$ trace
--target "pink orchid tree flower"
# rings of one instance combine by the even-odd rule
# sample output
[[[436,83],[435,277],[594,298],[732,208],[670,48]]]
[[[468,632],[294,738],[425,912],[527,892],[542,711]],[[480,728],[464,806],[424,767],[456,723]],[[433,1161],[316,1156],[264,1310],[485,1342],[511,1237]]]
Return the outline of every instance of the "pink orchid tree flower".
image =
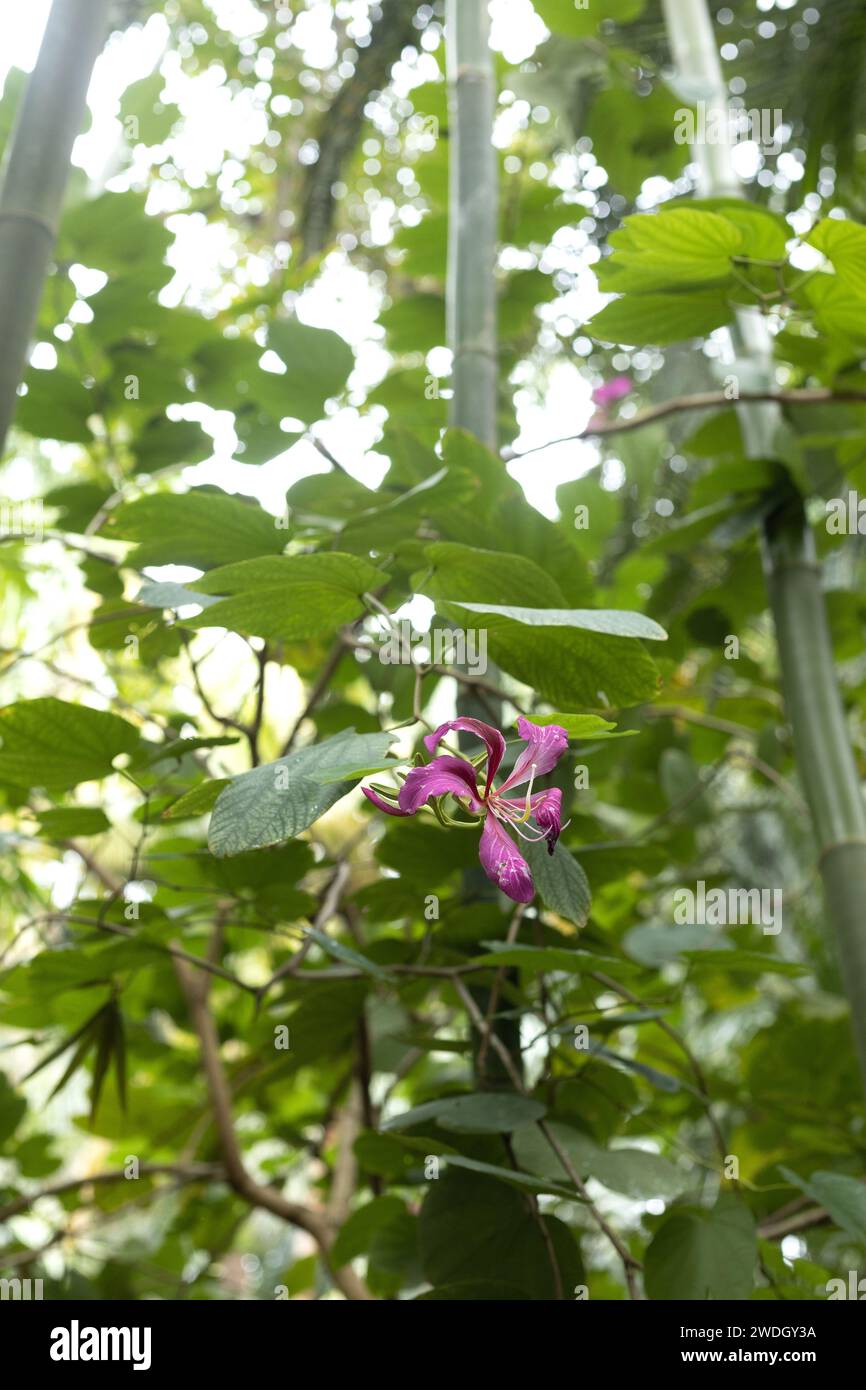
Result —
[[[620,400],[629,394],[633,389],[631,379],[623,375],[618,375],[603,384],[592,392],[592,400],[595,405],[604,409]]]
[[[437,815],[447,823],[464,825],[472,822],[447,820],[439,800],[449,795],[483,827],[479,850],[480,861],[489,879],[516,903],[530,903],[535,891],[530,869],[508,831],[527,841],[546,841],[549,855],[553,853],[561,831],[561,791],[557,787],[535,792],[534,781],[554,769],[567,747],[568,734],[558,725],[539,726],[522,717],[517,723],[520,737],[525,743],[509,776],[496,788],[493,781],[505,754],[505,738],[499,730],[474,718],[459,718],[446,722],[423,740],[432,755],[447,733],[453,730],[473,733],[487,748],[483,790],[479,788],[476,764],[458,755],[441,755],[409,772],[394,802],[387,801],[388,789],[362,788],[366,797],[380,809],[395,816],[411,816],[432,801]],[[528,782],[525,794],[514,798],[506,794]]]
[[[604,427],[609,422],[611,407],[630,393],[633,388],[630,378],[622,375],[612,378],[594,390],[591,399],[597,408],[585,427],[585,433],[591,433]]]

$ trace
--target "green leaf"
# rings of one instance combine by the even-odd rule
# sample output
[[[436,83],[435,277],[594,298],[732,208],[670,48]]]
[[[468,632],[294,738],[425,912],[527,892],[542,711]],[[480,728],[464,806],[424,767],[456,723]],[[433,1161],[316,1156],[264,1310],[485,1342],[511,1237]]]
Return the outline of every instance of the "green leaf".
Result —
[[[826,1209],[837,1226],[861,1243],[866,1243],[866,1186],[859,1180],[844,1174],[827,1171],[817,1171],[806,1181],[788,1168],[780,1165],[779,1171],[786,1180],[794,1185],[818,1205]]]
[[[166,83],[160,72],[156,72],[131,84],[122,95],[120,103],[120,119],[124,126],[127,139],[132,143],[139,142],[148,146],[158,145],[167,139],[180,114],[179,108],[174,103],[163,103],[160,99]]]
[[[51,371],[32,369],[24,376],[28,394],[19,399],[15,419],[17,427],[37,437],[77,443],[91,443],[93,436],[87,420],[99,409],[93,392],[77,378],[59,368]]]
[[[698,768],[689,755],[681,748],[673,747],[664,749],[659,760],[658,768],[659,784],[669,808],[677,807],[681,802],[689,805],[691,819],[700,819],[705,817],[704,799],[701,793],[706,784],[701,777]]]
[[[425,547],[425,554],[435,568],[432,574],[421,573],[417,578],[417,587],[432,598],[459,601],[468,607],[470,599],[492,604],[532,602],[549,605],[551,610],[557,609],[564,601],[561,591],[553,578],[532,560],[519,555],[488,551],[472,546],[448,542],[437,542]]]
[[[342,391],[354,365],[354,353],[341,336],[331,330],[309,327],[296,318],[273,321],[268,332],[268,344],[286,364],[287,370],[285,376],[275,378],[272,400],[263,404],[276,404],[276,418],[293,417],[311,423],[321,418],[326,400],[336,396]]]
[[[653,214],[638,214],[627,218],[610,239],[614,254],[598,268],[599,288],[620,292],[650,293],[689,286],[699,286],[726,280],[731,273],[731,257],[744,251],[744,237],[741,229],[720,214],[682,207]]]
[[[336,1268],[369,1252],[377,1236],[387,1227],[404,1216],[406,1210],[404,1202],[394,1196],[385,1195],[374,1199],[352,1213],[341,1228],[331,1252],[331,1259]]]
[[[96,482],[81,482],[53,488],[47,492],[44,499],[46,506],[59,509],[61,523],[70,532],[83,533],[90,522],[112,493],[110,487]]]
[[[139,743],[139,734],[133,726],[116,715],[47,697],[8,706],[0,710],[0,780],[24,787],[43,787],[62,791],[83,782],[101,778],[113,772],[113,762],[121,754],[133,754]]]
[[[344,964],[350,965],[380,980],[387,980],[391,978],[386,971],[365,956],[351,948],[346,946],[330,937],[326,933],[314,928],[308,928],[306,935],[318,944],[328,955]]]
[[[550,855],[546,842],[528,842],[520,841],[520,845],[532,872],[536,888],[541,897],[545,907],[581,927],[586,924],[591,906],[591,894],[588,881],[582,867],[561,842]]]
[[[91,1087],[91,1125],[95,1120],[104,1084],[113,1062],[119,1102],[122,1110],[126,1109],[126,1046],[122,1015],[116,1001],[112,1000],[105,1008],[97,1032],[96,1052]]]
[[[378,762],[372,762],[362,767],[357,766],[354,759],[350,759],[344,764],[338,765],[319,777],[321,785],[326,786],[352,778],[358,779],[372,774],[393,771],[397,764],[394,758],[387,757]]]
[[[514,1093],[496,1091],[449,1097],[423,1104],[383,1122],[380,1128],[383,1132],[406,1129],[430,1120],[453,1132],[481,1134],[509,1132],[543,1117],[545,1113],[545,1106],[536,1100]]]
[[[682,293],[627,295],[607,305],[588,321],[586,328],[596,340],[632,346],[666,345],[707,335],[732,320],[733,312],[721,290],[699,290]]]
[[[431,1184],[420,1213],[420,1241],[422,1265],[426,1276],[434,1286],[492,1280],[519,1287],[524,1298],[548,1300],[555,1296],[556,1288],[551,1267],[548,1240],[552,1244],[562,1287],[568,1294],[583,1278],[583,1268],[572,1232],[553,1216],[541,1217],[547,1232],[540,1231],[537,1216],[528,1208],[525,1195],[506,1184],[484,1175],[451,1168]]]
[[[833,336],[849,337],[858,340],[863,339],[866,334],[864,323],[866,316],[866,296],[856,292],[841,276],[818,274],[804,285],[803,294],[814,315],[816,325],[823,333]]]
[[[706,211],[721,215],[741,231],[743,240],[741,249],[737,254],[753,260],[786,260],[787,244],[793,233],[783,216],[742,198],[728,197],[709,197],[698,199],[689,199],[687,203],[674,205],[697,211]]]
[[[379,321],[386,331],[389,350],[396,355],[428,352],[433,348],[446,342],[446,326],[445,303],[443,296],[426,293],[406,296],[397,300],[379,315]]]
[[[154,767],[168,760],[181,760],[190,754],[199,750],[237,745],[240,740],[238,736],[224,735],[171,739],[163,744],[145,748],[135,763],[136,766]]]
[[[530,722],[539,726],[557,725],[566,731],[570,741],[590,741],[635,736],[638,730],[617,731],[615,724],[598,716],[563,713],[543,714],[532,714]]]
[[[408,276],[416,278],[427,277],[444,280],[446,272],[448,225],[447,212],[438,209],[428,211],[415,226],[400,228],[394,239],[394,248],[405,253],[401,265]]]
[[[457,1154],[447,1156],[448,1165],[481,1175],[485,1175],[508,1184],[519,1189],[530,1191],[540,1195],[555,1195],[573,1202],[581,1200],[572,1189],[567,1186],[562,1178],[556,1180],[536,1177],[514,1169],[491,1164]]]
[[[297,750],[288,756],[235,777],[222,791],[215,805],[209,828],[209,845],[212,853],[219,858],[237,855],[245,851],[277,844],[299,834],[311,825],[350,790],[352,782],[362,776],[364,767],[382,760],[393,739],[391,733],[358,735],[351,729],[321,743]],[[346,780],[336,784],[325,781],[335,768],[342,769]],[[354,774],[347,771],[353,764],[362,771]]]
[[[534,0],[534,7],[548,28],[555,32],[572,37],[585,37],[593,35],[601,22],[609,19],[621,24],[629,23],[640,15],[646,0],[586,0],[581,5],[575,0]]]
[[[9,1082],[4,1073],[0,1072],[0,1143],[5,1145],[15,1132],[21,1120],[27,1112],[27,1103],[24,1097],[17,1094]]]
[[[136,471],[151,473],[171,465],[182,463],[190,465],[206,460],[213,454],[214,442],[196,421],[181,420],[175,421],[161,415],[149,420],[130,445],[135,458]]]
[[[497,615],[533,628],[566,627],[605,635],[652,640],[667,640],[667,632],[653,620],[640,613],[617,610],[536,608],[505,606],[460,601],[460,606],[472,612]]]
[[[66,838],[96,835],[103,833],[111,828],[110,822],[103,811],[96,807],[70,807],[47,810],[42,810],[38,812],[40,834],[49,838]]]
[[[602,610],[557,610],[497,607],[488,605],[439,601],[438,607],[444,616],[468,628],[467,613],[482,615],[491,659],[504,670],[539,693],[552,704],[592,706],[632,705],[652,696],[658,689],[658,674],[652,659],[634,637],[644,634],[658,637],[663,630],[640,614],[609,613]],[[609,636],[617,627],[631,636]]]
[[[854,293],[861,301],[861,317],[866,305],[866,227],[852,221],[833,218],[824,218],[816,225],[805,239],[830,260],[838,277],[846,291]]]
[[[576,974],[595,971],[603,968],[603,958],[591,952],[563,947],[538,947],[520,943],[508,944],[501,942],[485,941],[481,943],[488,948],[488,954],[474,957],[472,963],[499,967],[512,966],[533,974],[562,972]]]
[[[593,1056],[637,1074],[644,1078],[651,1085],[670,1094],[680,1091],[681,1082],[677,1077],[635,1059],[616,1052],[602,1044],[591,1042],[589,1049]]]
[[[691,971],[719,969],[750,974],[770,973],[795,978],[810,974],[810,967],[803,963],[781,959],[767,951],[735,949],[731,950],[700,949],[693,952],[683,951],[689,960]]]
[[[723,1192],[712,1209],[696,1207],[674,1207],[656,1231],[646,1252],[644,1274],[647,1293],[652,1300],[730,1300],[747,1299],[751,1293],[757,1252],[757,1237],[754,1219],[746,1206],[734,1195]]]
[[[387,500],[354,514],[343,528],[340,539],[343,545],[355,544],[365,552],[374,547],[381,550],[402,544],[423,521],[450,513],[451,508],[466,507],[478,484],[463,469],[443,467]]]
[[[328,635],[357,618],[363,610],[362,595],[381,586],[384,577],[382,572],[358,556],[333,551],[318,554],[264,557],[218,568],[194,583],[194,592],[228,595],[201,614],[187,620],[185,625],[199,628],[219,626],[276,641],[293,641]]]
[[[277,519],[258,505],[218,492],[200,489],[184,493],[158,493],[128,502],[109,514],[100,534],[109,539],[137,543],[128,561],[138,569],[166,564],[185,564],[203,569],[260,556],[279,554],[286,545],[286,533],[277,526]]]
[[[659,1154],[635,1148],[605,1149],[580,1130],[558,1121],[548,1121],[548,1127],[583,1181],[592,1177],[611,1190],[641,1201],[657,1198],[668,1200],[682,1193],[689,1181],[671,1162]],[[521,1166],[534,1173],[548,1175],[562,1182],[566,1180],[562,1163],[537,1126],[530,1126],[515,1132],[512,1142],[515,1155]]]
[[[145,211],[147,195],[139,192],[126,191],[105,193],[71,207],[64,217],[61,226],[58,253],[59,260],[78,261],[93,269],[99,269],[111,275],[127,275],[132,268],[152,268],[161,265],[173,238],[158,217],[150,216]],[[160,283],[151,283],[154,289],[160,289]]]
[[[95,1116],[104,1083],[113,1060],[115,1068],[118,1096],[122,1108],[125,1107],[125,1066],[126,1056],[122,1016],[116,1000],[111,998],[93,1014],[74,1032],[48,1053],[28,1074],[27,1080],[37,1074],[65,1052],[71,1050],[71,1055],[63,1072],[53,1088],[51,1098],[60,1092],[85,1060],[90,1051],[95,1052],[91,1088],[91,1123]],[[121,943],[121,950],[129,943]]]
[[[183,585],[173,582],[154,582],[144,584],[136,596],[136,601],[146,606],[159,609],[166,609],[174,611],[194,606],[205,608],[219,602],[218,597],[201,594]]]
[[[637,198],[646,179],[661,176],[673,181],[678,177],[687,159],[687,150],[671,139],[671,132],[676,129],[681,103],[663,83],[655,82],[650,90],[637,90],[629,73],[618,73],[612,68],[608,84],[592,100],[584,129],[614,188],[631,202]]]
[[[203,782],[182,796],[161,813],[164,820],[176,820],[194,818],[207,813],[212,809],[223,789],[231,784],[231,778],[219,778]]]
[[[321,1067],[328,1059],[343,1056],[353,1045],[370,982],[365,979],[316,984],[313,988],[306,986],[306,996],[288,1020],[291,1031],[291,1050],[285,1054],[285,1065],[294,1069],[306,1066]]]
[[[728,955],[733,949],[733,943],[729,941],[715,929],[697,924],[655,924],[647,923],[630,929],[623,938],[623,948],[637,961],[654,969],[686,953],[712,949],[714,956],[723,952]]]
[[[62,1156],[53,1148],[54,1138],[48,1134],[34,1134],[16,1144],[8,1156],[14,1158],[22,1175],[29,1178],[44,1178],[62,1166]]]

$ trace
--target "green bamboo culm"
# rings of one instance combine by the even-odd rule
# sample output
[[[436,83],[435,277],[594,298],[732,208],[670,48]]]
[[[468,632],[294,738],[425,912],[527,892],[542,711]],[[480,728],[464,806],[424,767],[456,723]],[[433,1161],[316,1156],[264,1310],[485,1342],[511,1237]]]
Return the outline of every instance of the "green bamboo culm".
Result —
[[[50,264],[69,173],[72,147],[82,127],[90,78],[105,38],[111,0],[54,0],[36,66],[30,76],[0,174],[0,321],[4,339],[0,355],[0,453],[2,457],[16,408],[18,390],[25,373],[43,291]]]
[[[849,1002],[862,1079],[866,1090],[866,810],[836,674],[824,592],[802,498],[792,487],[765,519],[762,542],[769,602],[774,621],[785,706],[792,734],[796,764],[809,809],[819,856],[827,919],[835,935],[843,983]],[[727,108],[728,98],[707,0],[662,0],[680,96],[692,102],[701,99],[714,108]],[[753,311],[740,310],[731,331],[731,359],[743,389],[766,389],[774,386],[772,343],[765,321]],[[743,196],[743,189],[732,164],[730,144],[720,143],[695,149],[700,171],[700,192],[705,196]],[[775,456],[775,433],[782,418],[777,404],[743,405],[738,410],[747,456],[757,458]]]
[[[765,572],[776,631],[785,704],[793,738],[796,761],[813,822],[828,919],[834,928],[862,1074],[866,1078],[866,810],[836,674],[820,568],[816,561],[812,533],[806,521],[801,498],[796,494],[767,519],[764,532]]]
[[[449,89],[450,199],[448,284],[447,289],[448,339],[453,356],[451,424],[471,433],[492,450],[497,444],[496,414],[498,385],[496,264],[498,217],[498,166],[492,138],[495,109],[495,74],[489,42],[490,25],[487,0],[447,0],[446,23]]]
[[[449,241],[447,287],[448,342],[453,355],[450,424],[471,433],[492,451],[497,447],[498,364],[497,359],[497,306],[498,164],[492,141],[496,91],[487,0],[446,0],[446,43],[449,89]],[[482,1041],[478,1032],[472,1031],[477,1084],[511,1089],[512,1082],[498,1051],[486,1048],[481,1066]],[[463,875],[462,896],[465,904],[496,902],[497,891],[479,865]],[[456,706],[458,715],[501,723],[499,703],[482,704],[470,689],[460,689]],[[521,1070],[519,1017],[492,1021],[492,1029],[511,1056],[515,1068]],[[472,987],[470,992],[483,1017],[487,1015],[491,1000],[489,989]],[[466,751],[474,750],[475,742],[466,739]],[[497,1013],[507,1006],[500,997]]]

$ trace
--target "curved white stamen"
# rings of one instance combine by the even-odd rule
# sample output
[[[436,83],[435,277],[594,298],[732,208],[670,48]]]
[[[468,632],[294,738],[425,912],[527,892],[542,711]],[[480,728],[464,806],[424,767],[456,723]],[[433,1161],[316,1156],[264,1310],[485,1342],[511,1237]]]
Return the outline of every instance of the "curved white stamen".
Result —
[[[525,829],[521,829],[517,824],[513,828],[518,836],[525,841],[532,843],[540,843],[546,841],[548,837],[545,833],[541,832],[534,834],[528,833]]]
[[[525,808],[522,820],[526,821],[531,817],[531,801],[533,785],[537,772],[537,763],[531,764],[531,774],[525,800]]]
[[[494,793],[489,799],[489,803],[496,814],[501,818],[507,818],[511,825],[525,824],[530,818],[532,814],[531,800],[534,781],[537,774],[537,763],[532,763],[531,768],[531,774],[529,784],[524,802],[524,809],[522,815],[518,816],[515,807],[505,806],[505,799],[500,797],[498,793]]]
[[[523,823],[520,821],[509,821],[508,824],[520,838],[528,842],[539,842],[546,839],[547,835],[534,827],[528,828],[521,828]],[[529,833],[530,829],[537,833]]]
[[[511,826],[524,825],[527,820],[525,813],[519,815],[516,808],[505,803],[503,799],[496,803],[491,803],[491,809],[496,817]]]

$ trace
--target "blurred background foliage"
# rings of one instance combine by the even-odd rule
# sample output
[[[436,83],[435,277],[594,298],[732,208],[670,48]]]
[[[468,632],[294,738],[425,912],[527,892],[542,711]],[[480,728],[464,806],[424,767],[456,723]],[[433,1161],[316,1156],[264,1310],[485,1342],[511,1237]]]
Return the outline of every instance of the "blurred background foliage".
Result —
[[[806,497],[823,561],[837,667],[861,769],[866,691],[862,537],[827,534],[824,502],[858,486],[866,457],[864,405],[790,406],[777,461],[747,461],[734,411],[684,411],[635,430],[519,455],[586,426],[592,389],[616,374],[632,381],[624,413],[708,387],[717,322],[659,339],[658,320],[629,348],[593,332],[600,268],[625,217],[690,195],[695,171],[673,131],[682,105],[657,0],[507,0],[494,6],[501,182],[499,459],[446,426],[450,368],[445,329],[449,139],[441,4],[125,0],[104,62],[131,77],[93,123],[99,166],[75,171],[2,483],[11,516],[39,516],[41,536],[11,525],[0,543],[2,1064],[0,1087],[2,1274],[44,1277],[50,1297],[311,1298],[333,1293],[332,1270],[352,1261],[375,1297],[626,1298],[631,1278],[649,1297],[825,1298],[827,1280],[859,1267],[865,1234],[863,1102],[834,947],[825,928],[813,841],[793,766],[756,536],[763,498],[784,469]],[[509,969],[480,972],[499,1021],[519,1019],[525,1081],[582,1181],[576,1190],[520,1108],[490,1115],[497,1059],[479,1072],[459,971],[514,928],[513,905],[465,898],[476,842],[427,822],[382,822],[353,791],[295,840],[221,859],[207,849],[208,814],[228,778],[354,728],[360,737],[396,727],[410,755],[419,708],[434,725],[454,708],[455,678],[369,659],[383,621],[362,597],[373,589],[388,611],[423,624],[458,619],[466,604],[639,610],[666,628],[666,644],[488,622],[508,737],[519,710],[603,715],[631,737],[574,741],[559,776],[571,822],[562,839],[587,881],[526,911]],[[781,110],[778,151],[742,148],[749,202],[780,251],[833,210],[863,216],[865,12],[855,0],[742,3],[713,8],[731,96],[745,106]],[[779,386],[865,390],[863,261],[834,310],[793,291],[774,303]],[[228,1180],[176,952],[209,962],[209,1002],[245,1170],[331,1222],[325,1244]],[[784,931],[675,925],[672,894],[697,882],[784,890]],[[0,144],[8,139],[26,77],[10,69],[0,105]],[[280,569],[281,558],[332,555],[336,566]],[[86,1181],[138,1160],[138,1181]],[[759,260],[759,223],[749,222],[748,247]]]

